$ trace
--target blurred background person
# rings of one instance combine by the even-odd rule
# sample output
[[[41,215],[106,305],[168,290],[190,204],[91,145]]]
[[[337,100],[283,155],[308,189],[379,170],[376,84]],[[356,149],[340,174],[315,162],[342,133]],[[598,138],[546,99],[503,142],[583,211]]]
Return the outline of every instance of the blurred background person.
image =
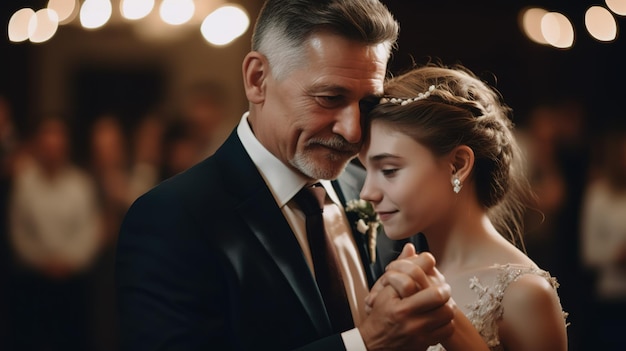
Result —
[[[97,180],[100,205],[104,210],[105,223],[102,233],[103,245],[90,275],[90,338],[89,351],[118,350],[118,342],[116,304],[114,288],[114,271],[115,243],[117,239],[117,232],[124,213],[134,200],[155,185],[161,180],[162,156],[162,140],[165,130],[164,122],[157,113],[148,113],[140,119],[128,139],[118,117],[112,114],[103,114],[96,119],[92,127],[91,138],[91,171]]]
[[[193,83],[184,91],[172,118],[167,121],[160,135],[162,161],[160,169],[160,180],[164,180],[185,170],[209,156],[219,147],[232,127],[226,118],[230,106],[229,95],[226,91],[226,87],[216,81],[207,80]]]
[[[180,121],[173,121],[168,127],[163,140],[163,161],[161,173],[161,179],[167,179],[187,169],[197,163],[198,152],[191,134],[186,125]]]
[[[146,167],[138,166],[136,186],[140,192],[145,186],[140,178],[145,176],[142,172],[149,167],[149,161],[155,158],[151,150],[143,150],[146,145],[145,137],[152,133],[152,126],[147,122],[146,129],[139,127],[135,141],[136,149],[142,149],[131,154],[128,140],[118,116],[110,113],[105,113],[96,117],[91,126],[89,161],[89,170],[96,181],[99,206],[102,208],[103,226],[100,235],[102,242],[102,247],[95,263],[89,279],[90,315],[89,328],[90,344],[88,349],[94,351],[115,350],[117,346],[117,327],[115,310],[114,277],[113,265],[115,254],[115,245],[117,241],[117,233],[124,214],[136,196],[131,187],[131,165],[134,155],[138,163],[146,161]],[[151,144],[151,140],[147,140],[147,144]]]
[[[18,258],[23,264],[52,278],[63,278],[81,271],[88,267],[98,246],[99,219],[93,181],[87,173],[73,164],[69,158],[69,143],[67,125],[60,117],[48,116],[43,119],[36,130],[32,145],[32,162],[17,173],[13,184],[10,208],[10,220],[11,238]]]
[[[0,94],[0,280],[7,283],[9,279],[11,261],[10,256],[11,251],[8,238],[7,209],[14,162],[19,146],[19,142],[16,130],[14,126],[12,113],[10,104],[7,98]],[[0,350],[6,347],[5,343],[8,338],[9,315],[8,311],[9,305],[9,297],[6,289],[0,289]]]
[[[156,112],[148,115],[141,119],[130,140],[132,149],[132,163],[130,167],[129,182],[129,192],[128,197],[130,203],[154,186],[161,180],[161,172],[163,161],[163,140],[166,130],[166,126],[160,116]]]
[[[4,96],[0,95],[0,172],[3,180],[6,180],[12,172],[12,167],[18,148],[19,143],[17,131],[14,125],[10,103]]]
[[[586,187],[581,220],[581,256],[585,267],[592,272],[594,280],[594,304],[590,305],[589,325],[593,325],[596,333],[592,337],[595,346],[608,350],[626,350],[626,339],[623,334],[626,329],[626,272],[626,129],[610,131],[604,140],[599,167]]]
[[[537,196],[537,208],[528,212],[525,218],[527,231],[525,238],[525,244],[529,254],[543,266],[548,266],[552,272],[560,259],[559,254],[555,249],[559,245],[557,232],[559,228],[560,213],[564,207],[567,196],[567,186],[563,170],[560,166],[558,158],[558,121],[554,108],[545,105],[536,107],[529,115],[524,128],[520,130],[517,136],[525,151],[529,178],[533,190]]]
[[[103,212],[103,230],[101,234],[103,242],[107,246],[116,240],[117,233],[122,217],[132,201],[129,195],[129,160],[127,143],[123,128],[116,116],[112,114],[103,114],[95,119],[91,128],[90,144],[89,170],[96,183],[99,202]]]
[[[189,129],[186,132],[191,139],[196,149],[196,163],[211,155],[224,140],[228,133],[224,134],[224,128],[229,132],[233,125],[224,126],[223,123],[228,115],[229,95],[226,90],[226,87],[216,81],[207,80],[194,83],[185,91],[182,100],[180,111],[180,119],[184,125]]]
[[[527,254],[540,265],[558,277],[561,285],[559,292],[564,309],[570,313],[569,343],[571,350],[578,350],[586,336],[587,320],[583,303],[589,298],[591,282],[583,270],[579,254],[579,219],[582,200],[582,192],[589,173],[589,146],[586,127],[587,119],[585,106],[581,102],[568,98],[560,98],[536,106],[530,111],[523,127],[517,136],[526,155],[527,171],[533,190],[537,197],[537,208],[527,211],[525,221],[526,232],[524,238]]]
[[[16,174],[12,186],[9,207],[10,236],[17,268],[11,298],[11,322],[14,350],[84,350],[86,345],[85,329],[87,317],[86,275],[99,248],[100,242],[98,234],[100,229],[99,215],[94,184],[90,176],[73,164],[70,157],[67,123],[55,114],[44,117],[37,126],[30,147],[31,162]]]

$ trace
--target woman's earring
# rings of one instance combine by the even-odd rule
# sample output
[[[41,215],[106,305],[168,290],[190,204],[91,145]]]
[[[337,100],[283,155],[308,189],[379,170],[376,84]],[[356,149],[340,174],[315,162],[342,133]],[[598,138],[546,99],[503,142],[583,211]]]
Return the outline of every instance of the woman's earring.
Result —
[[[453,191],[457,194],[459,193],[463,185],[462,184],[459,178],[455,173],[452,177],[452,179]]]

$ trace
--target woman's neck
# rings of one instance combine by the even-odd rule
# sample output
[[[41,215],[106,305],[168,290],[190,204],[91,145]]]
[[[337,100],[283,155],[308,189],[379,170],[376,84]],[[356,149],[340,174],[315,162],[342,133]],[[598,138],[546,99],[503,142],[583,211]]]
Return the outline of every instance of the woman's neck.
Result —
[[[442,225],[438,228],[434,228],[424,233],[427,239],[430,251],[436,259],[438,268],[443,274],[447,271],[457,271],[469,269],[484,265],[486,248],[497,241],[504,240],[493,226],[487,215],[485,209],[476,202],[467,201],[463,204],[459,203],[447,218],[441,221]]]

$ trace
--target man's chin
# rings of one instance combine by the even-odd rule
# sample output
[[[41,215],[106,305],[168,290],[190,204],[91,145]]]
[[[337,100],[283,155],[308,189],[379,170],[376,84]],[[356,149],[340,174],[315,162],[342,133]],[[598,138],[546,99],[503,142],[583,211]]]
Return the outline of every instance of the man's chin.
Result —
[[[347,156],[338,157],[335,155],[322,159],[314,159],[310,158],[302,159],[296,159],[291,163],[302,173],[312,179],[323,179],[332,180],[337,178],[344,170],[347,164],[352,158]]]

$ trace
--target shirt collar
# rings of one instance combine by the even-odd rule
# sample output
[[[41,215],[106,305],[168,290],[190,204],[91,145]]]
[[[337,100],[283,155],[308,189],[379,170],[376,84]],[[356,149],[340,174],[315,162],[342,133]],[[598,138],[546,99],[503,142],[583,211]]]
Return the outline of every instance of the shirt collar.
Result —
[[[258,140],[254,134],[248,122],[248,118],[249,112],[245,112],[240,121],[237,128],[237,133],[246,151],[261,174],[273,195],[277,203],[281,208],[307,184],[308,179],[287,166],[264,147]],[[332,186],[331,180],[320,180],[329,196],[336,204],[342,205]]]
[[[242,117],[238,126],[237,131],[239,137],[245,149],[261,174],[273,195],[277,203],[281,208],[307,183],[307,179],[288,167],[265,148],[258,140],[255,136],[248,122],[248,111]]]

